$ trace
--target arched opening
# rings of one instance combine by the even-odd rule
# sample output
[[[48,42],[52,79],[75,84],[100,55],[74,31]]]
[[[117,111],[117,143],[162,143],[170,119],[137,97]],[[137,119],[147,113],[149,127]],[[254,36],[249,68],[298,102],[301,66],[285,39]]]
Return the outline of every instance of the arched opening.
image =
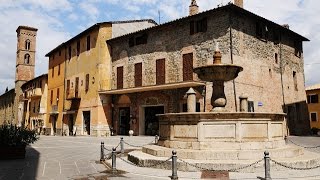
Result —
[[[26,50],[30,50],[30,40],[28,38],[25,42],[25,48]]]
[[[30,55],[29,54],[25,54],[24,58],[24,62],[25,64],[29,64],[30,62]]]

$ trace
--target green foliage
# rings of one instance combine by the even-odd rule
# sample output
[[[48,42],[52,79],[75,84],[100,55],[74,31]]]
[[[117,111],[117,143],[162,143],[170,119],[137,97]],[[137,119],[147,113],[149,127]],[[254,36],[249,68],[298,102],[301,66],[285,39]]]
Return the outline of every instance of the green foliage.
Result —
[[[30,130],[20,127],[15,126],[17,125],[6,124],[2,124],[4,125],[0,125],[0,147],[9,146],[21,146],[28,145],[32,143],[33,143],[39,139],[38,135],[37,135],[36,131],[32,130]]]

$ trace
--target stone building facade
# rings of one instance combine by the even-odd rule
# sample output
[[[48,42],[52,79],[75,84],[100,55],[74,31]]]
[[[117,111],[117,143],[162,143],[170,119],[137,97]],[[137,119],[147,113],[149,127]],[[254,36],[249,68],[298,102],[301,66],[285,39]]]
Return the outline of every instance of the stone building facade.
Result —
[[[320,129],[320,117],[319,119],[320,111],[320,104],[319,100],[320,88],[320,84],[316,84],[308,87],[306,87],[306,91],[308,108],[309,113],[310,123],[311,128],[316,128]]]
[[[0,115],[5,118],[1,121],[5,121],[8,123],[16,124],[20,126],[23,122],[23,111],[24,103],[22,99],[23,95],[22,91],[21,86],[28,81],[34,78],[35,59],[36,47],[36,43],[37,29],[32,27],[24,26],[19,26],[16,31],[17,33],[17,46],[16,57],[15,88],[7,92],[0,97],[6,100],[0,102],[3,104],[0,108]],[[12,110],[8,112],[8,108]]]
[[[47,97],[48,89],[47,85],[48,77],[47,73],[37,77],[23,84],[21,88],[24,94],[23,96],[24,106],[23,111],[24,109],[23,116],[24,126],[28,128],[33,130],[36,129],[39,133],[44,127],[45,129],[44,122],[46,122],[47,114]]]
[[[284,27],[241,8],[241,0],[238,5],[229,4],[225,6],[179,19],[154,27],[108,40],[107,44],[111,47],[112,65],[112,90],[100,92],[101,96],[112,97],[113,116],[112,125],[117,134],[127,134],[129,129],[134,130],[134,135],[152,135],[157,134],[157,119],[154,114],[181,112],[186,110],[186,98],[185,94],[190,87],[194,87],[197,93],[197,111],[207,111],[211,109],[210,101],[213,89],[210,82],[201,82],[192,71],[193,68],[205,65],[212,64],[214,51],[217,45],[222,54],[222,63],[240,65],[244,69],[235,80],[225,83],[225,90],[228,103],[226,107],[229,111],[239,111],[239,96],[249,96],[249,107],[248,111],[263,112],[287,113],[287,121],[290,134],[302,134],[309,131],[304,84],[304,76],[302,42],[308,39]]]
[[[84,135],[103,136],[110,135],[110,129],[109,125],[111,121],[110,109],[111,101],[110,97],[99,97],[98,90],[111,90],[111,78],[110,74],[111,68],[111,63],[109,49],[106,43],[106,40],[135,31],[153,26],[156,24],[153,20],[135,20],[131,21],[119,21],[98,23],[90,27],[76,36],[58,46],[46,55],[49,59],[48,86],[49,84],[48,105],[50,114],[48,116],[49,124],[51,124],[51,134],[76,135]],[[50,106],[55,108],[55,112]]]

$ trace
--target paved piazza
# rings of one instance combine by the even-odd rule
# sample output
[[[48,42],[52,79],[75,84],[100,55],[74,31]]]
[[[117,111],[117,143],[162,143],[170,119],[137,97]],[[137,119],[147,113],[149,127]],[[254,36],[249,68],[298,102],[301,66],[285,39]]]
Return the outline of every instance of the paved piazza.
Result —
[[[145,179],[150,179],[154,180],[163,179],[170,179],[171,171],[149,168],[142,168],[130,165],[121,160],[117,159],[117,168],[127,172],[116,177],[109,177],[111,176],[100,172],[107,170],[108,171],[106,167],[99,163],[100,155],[100,142],[104,140],[106,149],[110,149],[119,144],[120,136],[115,136],[106,138],[88,137],[79,136],[75,137],[41,136],[40,140],[28,148],[25,160],[10,160],[0,161],[0,180],[31,180],[35,179],[44,180],[57,180],[72,179],[81,180],[106,179],[110,180],[123,179],[134,179],[138,180]],[[312,170],[304,171],[291,170],[281,171],[271,171],[271,177],[274,179],[320,179],[320,168]],[[301,145],[310,146],[320,145],[320,137],[291,137],[288,139]],[[263,172],[255,173],[229,173],[230,179],[260,179],[265,176]],[[147,144],[153,141],[155,137],[124,137],[125,142],[138,146]],[[202,172],[182,172],[178,172],[179,179],[200,179]],[[310,150],[315,152],[320,153],[320,148]],[[129,148],[125,143],[125,149]]]

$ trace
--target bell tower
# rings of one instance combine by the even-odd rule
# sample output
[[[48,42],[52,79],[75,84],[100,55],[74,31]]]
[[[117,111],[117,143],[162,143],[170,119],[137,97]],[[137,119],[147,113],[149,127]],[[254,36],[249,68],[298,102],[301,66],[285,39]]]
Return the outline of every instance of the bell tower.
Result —
[[[35,61],[36,45],[36,41],[37,29],[32,27],[24,26],[19,26],[16,31],[17,33],[17,41],[16,62],[15,85],[15,90],[14,115],[13,120],[16,121],[12,123],[16,124],[21,125],[22,120],[22,116],[21,115],[23,106],[23,102],[20,102],[20,97],[22,94],[21,86],[28,81],[34,78],[35,74]]]
[[[191,16],[197,14],[199,11],[199,6],[197,4],[196,0],[192,0],[190,5],[189,8],[189,16]]]

